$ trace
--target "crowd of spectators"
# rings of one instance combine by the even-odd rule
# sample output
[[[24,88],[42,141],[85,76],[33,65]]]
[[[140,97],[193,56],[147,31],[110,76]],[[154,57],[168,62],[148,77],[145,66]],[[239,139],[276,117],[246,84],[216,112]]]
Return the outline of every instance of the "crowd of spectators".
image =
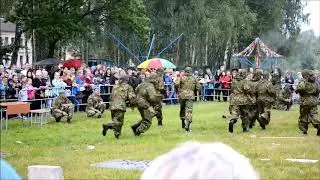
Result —
[[[129,83],[134,89],[147,78],[151,71],[140,71],[134,68],[129,68],[107,67],[103,65],[99,65],[95,67],[87,67],[85,63],[79,68],[64,68],[61,63],[58,67],[35,68],[25,65],[22,69],[10,68],[5,68],[0,64],[0,91],[1,99],[26,101],[31,100],[35,100],[47,99],[44,105],[51,107],[52,98],[58,95],[60,91],[66,91],[68,97],[74,105],[84,104],[94,88],[100,85],[100,92],[104,101],[108,101],[112,89],[112,85],[116,84],[118,78],[123,75],[129,76]],[[222,68],[212,73],[211,69],[208,68],[203,71],[202,70],[196,71],[194,73],[202,87],[197,97],[198,100],[211,101],[215,100],[222,101],[227,101],[231,88],[231,83],[236,74],[236,70],[226,71]],[[165,85],[166,93],[164,103],[173,103],[177,102],[177,93],[173,85],[176,80],[183,72],[166,69],[163,78]],[[302,78],[299,72],[295,74],[288,72],[283,76],[282,81],[284,83],[292,84],[292,89],[297,82]],[[32,109],[41,109],[42,101],[33,101],[32,105]],[[317,70],[317,81],[320,86],[320,78],[319,73]],[[254,69],[250,69],[251,74]]]

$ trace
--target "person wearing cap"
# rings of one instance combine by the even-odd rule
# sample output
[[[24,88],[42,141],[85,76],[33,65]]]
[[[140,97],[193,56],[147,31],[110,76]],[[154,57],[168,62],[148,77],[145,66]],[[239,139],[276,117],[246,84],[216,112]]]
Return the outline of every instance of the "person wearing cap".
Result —
[[[112,121],[106,124],[103,124],[103,129],[102,133],[104,137],[106,135],[108,130],[111,129],[114,131],[114,137],[118,139],[121,134],[121,130],[124,122],[124,117],[126,110],[126,102],[129,101],[130,105],[133,107],[135,103],[135,98],[136,96],[133,89],[128,83],[128,78],[127,76],[123,76],[119,79],[119,83],[117,85],[116,84],[112,90],[110,106],[111,114]]]
[[[320,92],[320,87],[316,84],[315,79],[315,77],[311,70],[305,70],[301,73],[303,78],[299,83],[297,87],[296,92],[299,93],[300,97],[300,113],[298,125],[300,130],[304,133],[302,134],[307,134],[308,128],[309,123],[312,123],[313,127],[317,129],[317,136],[320,136],[320,121],[318,115],[318,106],[317,108],[318,103],[317,100],[319,96]]]
[[[102,118],[101,117],[104,112],[106,108],[106,106],[103,102],[103,100],[100,96],[99,91],[99,87],[95,88],[93,93],[88,97],[86,109],[87,117],[94,117],[96,114],[98,118]]]
[[[73,106],[71,102],[66,96],[64,91],[60,91],[59,94],[59,96],[54,99],[51,111],[52,116],[55,118],[56,122],[60,122],[62,118],[66,117],[68,123],[71,123],[71,121],[73,114]]]
[[[192,121],[193,101],[195,100],[195,92],[200,90],[200,85],[197,79],[192,74],[192,68],[190,67],[186,67],[183,76],[178,79],[175,85],[177,88],[179,93],[180,111],[180,117],[182,125],[182,129],[183,128],[188,132],[190,129],[190,125]]]
[[[158,83],[158,75],[155,73],[150,73],[149,77],[146,78],[146,81],[139,85],[136,89],[136,104],[141,116],[142,120],[132,125],[131,127],[135,135],[138,136],[142,133],[145,133],[150,127],[152,123],[152,118],[157,115],[155,114],[158,113],[154,110],[153,106],[158,103],[161,102],[163,96],[157,93],[157,91],[156,87]]]

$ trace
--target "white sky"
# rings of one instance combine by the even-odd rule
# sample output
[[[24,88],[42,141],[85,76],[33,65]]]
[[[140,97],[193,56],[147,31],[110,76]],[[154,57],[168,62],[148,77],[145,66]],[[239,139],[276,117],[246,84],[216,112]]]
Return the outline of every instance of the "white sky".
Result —
[[[309,18],[309,23],[307,24],[303,23],[301,27],[302,31],[306,31],[312,29],[317,37],[319,37],[320,35],[320,0],[304,0],[303,3],[307,3],[307,5],[304,9],[304,13],[310,13]]]

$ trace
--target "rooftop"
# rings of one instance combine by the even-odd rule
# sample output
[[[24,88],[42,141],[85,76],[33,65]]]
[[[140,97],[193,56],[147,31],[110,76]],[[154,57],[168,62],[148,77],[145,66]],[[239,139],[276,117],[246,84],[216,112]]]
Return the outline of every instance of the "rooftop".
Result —
[[[2,18],[0,18],[0,31],[3,32],[15,32],[15,24],[10,22],[4,22],[6,21]]]

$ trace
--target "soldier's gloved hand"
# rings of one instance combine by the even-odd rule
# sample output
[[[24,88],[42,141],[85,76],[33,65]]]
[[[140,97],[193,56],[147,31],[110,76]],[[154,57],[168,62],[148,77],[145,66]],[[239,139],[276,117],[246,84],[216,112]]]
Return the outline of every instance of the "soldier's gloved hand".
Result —
[[[61,113],[65,116],[67,116],[69,115],[65,112]]]
[[[152,114],[156,114],[156,113],[153,107],[149,107],[149,109],[148,109]]]

